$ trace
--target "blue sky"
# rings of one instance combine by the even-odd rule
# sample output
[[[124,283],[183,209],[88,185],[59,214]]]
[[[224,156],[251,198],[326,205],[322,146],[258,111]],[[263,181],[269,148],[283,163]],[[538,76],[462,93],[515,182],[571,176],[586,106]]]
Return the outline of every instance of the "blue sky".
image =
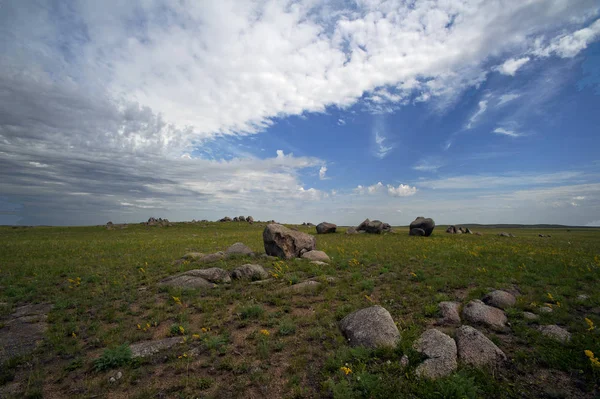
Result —
[[[574,225],[600,225],[600,10],[597,1],[577,0],[483,2],[466,0],[415,3],[397,0],[325,1],[268,1],[174,2],[157,0],[141,2],[74,2],[4,1],[0,21],[0,224],[50,224],[69,225],[140,221],[152,216],[173,220],[218,219],[224,216],[246,215],[292,223],[329,221],[344,225],[358,224],[366,217],[404,225],[423,214],[441,223],[556,223]]]

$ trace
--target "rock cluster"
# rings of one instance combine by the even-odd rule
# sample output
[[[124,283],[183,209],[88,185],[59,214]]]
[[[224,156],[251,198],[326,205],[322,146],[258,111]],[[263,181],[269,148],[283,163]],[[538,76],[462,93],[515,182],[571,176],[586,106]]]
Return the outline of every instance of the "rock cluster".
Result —
[[[381,234],[385,232],[391,232],[392,230],[391,226],[387,223],[382,222],[378,220],[372,220],[366,219],[355,228],[351,228],[346,231],[346,234],[362,233],[377,234]]]
[[[147,222],[142,222],[143,225],[149,226],[164,227],[168,227],[172,226],[168,219],[150,217]]]
[[[220,222],[247,222],[251,224],[254,223],[254,218],[251,216],[243,217],[245,216],[237,216],[233,218],[227,216],[217,220]]]
[[[464,228],[463,227],[459,227],[452,225],[446,229],[446,233],[453,234],[474,234],[468,227]]]

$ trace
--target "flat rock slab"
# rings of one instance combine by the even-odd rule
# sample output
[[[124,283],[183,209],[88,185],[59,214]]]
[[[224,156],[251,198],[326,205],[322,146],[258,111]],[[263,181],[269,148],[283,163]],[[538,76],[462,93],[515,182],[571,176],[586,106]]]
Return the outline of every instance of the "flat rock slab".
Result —
[[[429,329],[423,333],[414,345],[414,349],[428,357],[427,359],[416,368],[415,373],[417,376],[431,379],[435,379],[449,375],[457,369],[457,347],[455,341],[449,336],[436,329]]]
[[[376,305],[353,312],[340,321],[339,327],[351,346],[363,346],[371,348],[375,348],[380,346],[395,347],[400,337],[400,333],[389,312],[381,306]]]
[[[444,301],[439,303],[438,306],[442,317],[437,321],[437,325],[458,325],[462,322],[459,314],[460,304],[461,303],[455,302]]]
[[[254,252],[248,247],[244,244],[240,242],[239,242],[232,245],[227,249],[225,253],[228,255],[244,255],[249,256],[254,255]]]
[[[194,261],[199,259],[205,256],[205,254],[197,252],[191,252],[186,254],[180,259]]]
[[[194,276],[195,277],[200,277],[210,282],[215,283],[231,283],[231,278],[228,271],[220,268],[212,267],[214,268],[200,269],[195,269],[184,272],[182,275]]]
[[[483,302],[491,306],[502,309],[506,309],[512,307],[516,304],[516,299],[514,295],[505,291],[499,290],[494,290],[486,295],[483,299]]]
[[[302,258],[307,259],[311,261],[327,262],[331,261],[329,257],[325,252],[317,250],[312,250],[302,254]]]
[[[163,350],[169,349],[178,344],[183,343],[183,337],[170,337],[164,339],[149,341],[145,341],[137,343],[130,345],[131,353],[133,358],[141,358],[150,356],[155,354]]]
[[[233,279],[237,279],[260,280],[264,280],[269,278],[269,274],[261,265],[253,264],[246,264],[237,268],[232,271],[231,276]]]
[[[168,277],[164,279],[159,282],[159,286],[163,286],[179,288],[190,289],[212,289],[215,285],[212,283],[201,277],[188,274],[185,272],[180,274]]]
[[[506,355],[490,340],[486,336],[476,329],[470,326],[462,325],[456,332],[456,341],[459,360],[469,365],[480,367],[493,367],[501,364],[507,360]]]
[[[34,305],[27,305],[16,308],[12,314],[6,318],[1,319],[4,325],[0,330],[0,364],[13,357],[26,355],[34,351],[39,344],[44,340],[48,325],[46,322],[48,313],[52,308],[52,304],[36,304]]]
[[[221,260],[225,258],[225,254],[221,251],[219,251],[219,252],[211,254],[206,255],[196,260],[195,261],[199,263],[210,263],[215,262]]]
[[[463,318],[472,323],[481,324],[497,330],[502,330],[506,328],[507,318],[503,310],[489,306],[478,300],[473,300],[463,307]]]
[[[539,326],[538,329],[543,335],[547,337],[555,340],[559,342],[566,343],[571,340],[571,334],[565,329],[556,325],[546,325],[542,326]]]
[[[312,280],[306,280],[308,281],[301,282],[281,289],[281,292],[288,293],[299,293],[314,290],[320,286],[321,284],[320,282]]]

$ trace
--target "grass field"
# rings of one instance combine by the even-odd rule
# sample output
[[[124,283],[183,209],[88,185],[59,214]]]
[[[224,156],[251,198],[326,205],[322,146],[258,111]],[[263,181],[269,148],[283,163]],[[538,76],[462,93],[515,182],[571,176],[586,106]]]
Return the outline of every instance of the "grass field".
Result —
[[[199,266],[188,263],[176,265],[172,262],[190,251],[213,253],[241,241],[258,253],[263,253],[262,232],[264,224],[229,223],[179,224],[164,228],[130,224],[126,229],[107,230],[103,227],[70,227],[0,228],[0,316],[7,318],[17,306],[34,303],[53,303],[46,338],[33,354],[7,360],[0,371],[0,392],[9,397],[106,397],[110,398],[281,397],[389,398],[538,397],[596,398],[599,394],[600,370],[583,351],[588,350],[600,358],[600,229],[510,229],[516,238],[499,237],[496,229],[478,229],[484,236],[444,234],[445,226],[438,226],[431,237],[408,237],[406,228],[398,228],[396,234],[374,235],[347,235],[340,233],[317,236],[317,247],[333,258],[329,266],[316,266],[304,260],[275,261],[264,258],[234,258],[199,267],[219,267],[229,270],[244,263],[258,263],[277,275],[270,284],[254,285],[237,281],[209,290],[160,289],[156,283],[164,277]],[[413,341],[436,321],[439,301],[479,299],[491,289],[517,289],[520,293],[515,308],[507,310],[512,332],[508,334],[483,330],[511,359],[506,367],[494,370],[477,370],[462,366],[452,376],[435,381],[419,380],[413,373],[421,358],[412,348]],[[347,313],[376,304],[389,310],[403,337],[396,350],[350,349],[336,325]],[[187,341],[159,356],[132,361],[124,345],[173,335],[183,335]],[[337,281],[306,293],[286,294],[278,289],[317,276],[335,276]],[[534,328],[536,323],[561,325],[572,333],[572,341],[563,345],[544,337]],[[533,324],[523,319],[522,310],[535,311],[546,302],[555,309]],[[108,379],[120,370],[124,377],[111,384]],[[399,361],[406,353],[410,365],[404,369]],[[314,228],[297,228],[314,235]],[[538,233],[551,234],[551,238],[538,238]],[[352,369],[348,375],[340,367]]]

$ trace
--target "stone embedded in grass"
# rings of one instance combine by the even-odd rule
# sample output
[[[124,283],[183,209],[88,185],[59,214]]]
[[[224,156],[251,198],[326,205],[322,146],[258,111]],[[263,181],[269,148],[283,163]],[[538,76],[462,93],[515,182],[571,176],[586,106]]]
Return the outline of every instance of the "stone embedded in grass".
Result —
[[[523,311],[523,318],[527,320],[534,321],[539,319],[539,316],[533,313],[525,311],[524,313]]]
[[[456,325],[461,323],[461,319],[459,313],[460,303],[456,302],[445,301],[438,304],[439,310],[442,317],[438,320],[437,324],[442,325]]]
[[[335,233],[338,226],[332,223],[325,222],[321,222],[323,223],[319,223],[316,227],[316,230],[318,234],[324,234]]]
[[[540,312],[538,313],[552,313],[553,311],[553,309],[551,307],[547,306],[541,306],[538,311]]]
[[[234,255],[244,255],[249,256],[254,255],[254,252],[248,247],[244,244],[240,242],[237,242],[232,245],[227,249],[225,253],[229,256]]]
[[[428,357],[427,359],[416,368],[415,373],[417,376],[432,379],[443,377],[448,375],[457,369],[457,347],[455,341],[449,336],[436,329],[429,329],[423,333],[414,345],[414,349]]]
[[[589,296],[584,294],[580,294],[577,296],[577,300],[581,301],[585,301],[589,299]]]
[[[308,291],[313,290],[320,286],[321,284],[320,282],[313,280],[308,280],[303,282],[302,282],[286,287],[281,290],[281,292],[288,293],[296,293]]]
[[[197,252],[189,252],[191,253],[187,253],[180,259],[192,261],[198,260],[205,256],[205,254]]]
[[[315,237],[311,235],[297,231],[292,230],[282,225],[273,223],[266,226],[263,232],[263,240],[266,254],[287,259],[291,259],[300,256],[302,252],[310,251],[316,249],[316,244]]]
[[[200,269],[195,269],[182,273],[190,276],[200,277],[210,282],[215,283],[231,283],[231,278],[228,271],[220,268],[212,267],[214,268]]]
[[[400,337],[400,333],[389,312],[381,306],[377,305],[356,311],[348,315],[340,321],[339,325],[343,334],[351,346],[363,346],[371,348],[381,347],[379,346],[395,347]]]
[[[199,263],[210,263],[215,262],[221,260],[225,257],[225,254],[221,251],[215,253],[206,255],[196,260]]]
[[[466,364],[478,367],[487,366],[496,366],[501,364],[507,360],[507,358],[503,351],[499,349],[496,345],[478,330],[470,326],[462,325],[456,332],[456,341],[459,360]]]
[[[179,288],[190,289],[212,289],[215,285],[204,278],[199,276],[196,276],[187,272],[184,272],[179,274],[165,278],[159,282],[159,286],[163,286]]]
[[[324,252],[322,251],[316,250],[312,250],[302,254],[301,258],[307,259],[313,261],[325,262],[329,262],[330,260],[329,256]]]
[[[512,307],[516,304],[516,300],[515,296],[505,291],[499,290],[494,290],[486,295],[483,299],[483,302],[491,306],[502,309],[506,309]]]
[[[463,318],[470,322],[484,325],[494,329],[500,330],[506,328],[507,318],[503,311],[494,307],[486,305],[481,300],[473,300],[463,307]]]
[[[11,315],[1,320],[4,326],[0,330],[0,364],[9,359],[14,357],[26,355],[34,351],[37,346],[45,339],[45,334],[48,328],[47,319],[47,315],[54,305],[49,304],[35,304],[21,306],[15,309]]]
[[[565,329],[556,325],[545,325],[543,326],[538,326],[538,330],[545,336],[553,339],[559,342],[565,343],[571,341],[571,334]]]
[[[149,341],[145,341],[137,343],[130,345],[131,353],[131,358],[142,358],[150,356],[159,352],[163,350],[169,349],[176,345],[184,342],[184,337],[170,337],[164,339]]]
[[[311,261],[310,264],[313,264],[319,266],[328,266],[329,264],[325,262],[319,261]]]
[[[498,236],[503,237],[515,237],[512,233],[502,232],[498,234]]]
[[[253,264],[246,264],[237,268],[232,271],[231,276],[234,279],[264,280],[269,278],[269,274],[261,265]]]

